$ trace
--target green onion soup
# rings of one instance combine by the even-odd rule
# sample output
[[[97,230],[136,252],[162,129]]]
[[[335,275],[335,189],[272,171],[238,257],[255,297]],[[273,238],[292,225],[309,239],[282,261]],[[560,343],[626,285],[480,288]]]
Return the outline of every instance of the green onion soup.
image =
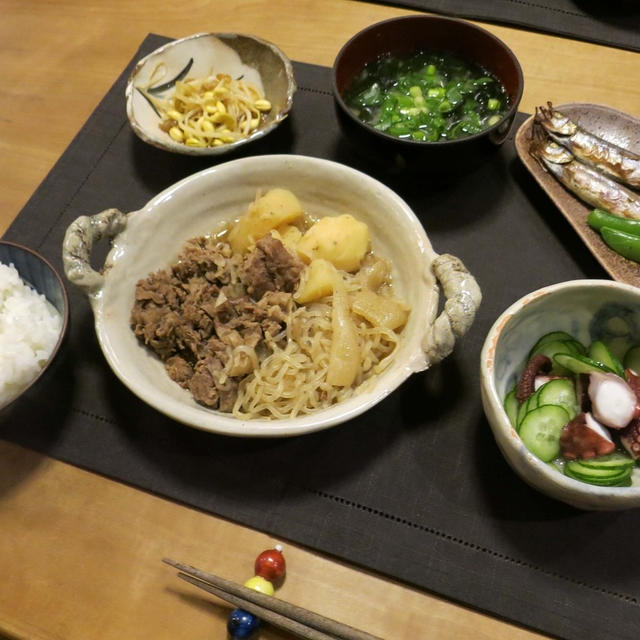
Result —
[[[459,139],[482,131],[498,123],[509,108],[508,96],[499,80],[480,66],[447,53],[435,53],[420,51],[404,59],[388,55],[366,65],[354,79],[344,96],[345,102],[358,119],[383,132],[401,139],[433,142]]]

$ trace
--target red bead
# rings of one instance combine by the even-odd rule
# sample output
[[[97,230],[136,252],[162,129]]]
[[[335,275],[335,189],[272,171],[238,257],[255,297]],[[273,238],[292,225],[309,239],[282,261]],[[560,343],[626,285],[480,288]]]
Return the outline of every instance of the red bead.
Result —
[[[255,574],[269,581],[274,581],[283,577],[286,570],[286,565],[284,557],[280,550],[276,549],[269,549],[264,551],[256,558],[255,565]]]

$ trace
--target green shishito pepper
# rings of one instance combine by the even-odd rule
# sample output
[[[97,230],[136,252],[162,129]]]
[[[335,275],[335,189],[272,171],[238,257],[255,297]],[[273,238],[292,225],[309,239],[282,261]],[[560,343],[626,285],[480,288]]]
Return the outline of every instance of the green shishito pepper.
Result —
[[[594,209],[587,217],[587,223],[594,229],[600,232],[603,240],[608,247],[623,257],[636,262],[640,262],[640,220],[631,219],[616,215],[600,209]]]
[[[630,260],[640,263],[640,235],[636,235],[605,226],[600,229],[601,234],[604,241],[611,249],[620,255]]]
[[[600,209],[595,208],[587,217],[587,222],[593,229],[600,230],[604,227],[606,227],[634,235],[640,236],[640,220],[631,219],[616,215]]]

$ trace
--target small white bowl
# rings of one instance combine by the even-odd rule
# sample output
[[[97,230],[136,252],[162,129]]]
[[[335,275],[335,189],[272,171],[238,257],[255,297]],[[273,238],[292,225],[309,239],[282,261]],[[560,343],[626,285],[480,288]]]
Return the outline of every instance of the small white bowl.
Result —
[[[159,148],[182,154],[200,156],[223,154],[264,136],[275,129],[287,116],[292,107],[296,85],[291,60],[275,45],[252,35],[200,33],[167,43],[138,62],[132,72],[125,91],[127,115],[133,131],[144,141]],[[205,77],[212,72],[229,74],[234,78],[241,77],[263,89],[265,96],[272,104],[272,108],[259,128],[247,137],[234,142],[214,147],[192,147],[175,141],[165,132],[159,128],[160,117],[145,97],[137,88],[146,86],[154,70],[160,62],[166,66],[165,82],[174,79],[187,69],[184,79]],[[167,97],[175,90],[172,86],[159,93],[157,97]]]
[[[640,507],[640,467],[634,470],[632,487],[602,487],[580,482],[564,475],[530,453],[511,424],[503,408],[504,397],[517,381],[529,352],[536,340],[543,335],[554,330],[566,331],[585,344],[597,339],[603,339],[613,346],[629,342],[640,344],[640,289],[619,282],[606,280],[575,280],[552,285],[530,293],[513,304],[500,315],[488,333],[481,354],[481,386],[483,407],[497,443],[510,466],[528,484],[545,494],[579,508],[591,510],[616,510]]]
[[[346,421],[376,404],[401,384],[409,375],[441,360],[452,350],[456,339],[469,328],[481,297],[474,279],[454,256],[436,255],[419,220],[405,202],[386,186],[361,172],[337,163],[312,157],[289,155],[264,155],[231,161],[194,174],[164,191],[139,210],[125,215],[114,208],[90,217],[79,217],[67,230],[63,250],[66,277],[86,292],[94,313],[97,336],[108,363],[124,383],[144,401],[177,421],[205,430],[240,436],[285,436],[312,432]],[[374,252],[391,260],[394,289],[412,308],[392,363],[383,373],[367,382],[354,397],[315,413],[284,420],[242,420],[197,404],[188,392],[170,379],[159,359],[138,342],[129,324],[136,282],[153,271],[170,266],[187,239],[215,231],[221,224],[242,216],[258,192],[279,186],[293,191],[308,214],[319,217],[349,213],[369,226]],[[113,238],[111,250],[101,273],[90,268],[91,243],[103,235]],[[448,303],[437,317],[440,281]]]

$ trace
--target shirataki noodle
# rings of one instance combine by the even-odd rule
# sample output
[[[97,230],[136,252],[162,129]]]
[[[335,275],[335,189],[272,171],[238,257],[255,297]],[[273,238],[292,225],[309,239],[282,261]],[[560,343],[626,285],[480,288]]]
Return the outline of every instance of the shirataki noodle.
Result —
[[[329,301],[299,307],[292,312],[286,330],[286,343],[284,349],[273,343],[273,352],[240,385],[238,397],[234,406],[233,413],[236,417],[245,419],[262,417],[285,418],[308,413],[333,405],[352,396],[365,380],[382,372],[388,365],[399,340],[397,332],[381,327],[374,327],[362,320],[358,325],[361,351],[361,368],[353,387],[340,387],[329,384],[326,379],[329,363],[332,335],[332,305]]]

